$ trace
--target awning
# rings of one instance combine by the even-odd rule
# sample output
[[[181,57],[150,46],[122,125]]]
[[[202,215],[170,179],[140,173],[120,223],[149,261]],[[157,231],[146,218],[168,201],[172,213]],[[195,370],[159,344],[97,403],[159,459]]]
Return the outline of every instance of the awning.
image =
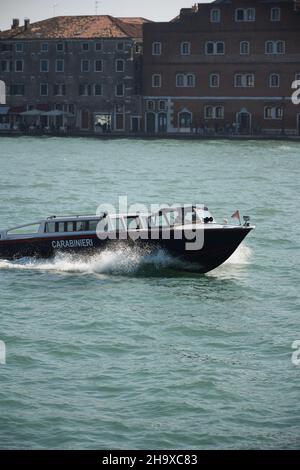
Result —
[[[58,110],[51,110],[53,111],[43,112],[42,115],[45,116],[53,117],[62,116],[66,114],[66,113],[62,112],[64,111]]]
[[[0,115],[6,115],[8,112],[10,108],[7,106],[0,106]]]
[[[39,116],[43,113],[42,112],[36,109],[31,109],[33,110],[27,111],[20,113],[22,116]]]

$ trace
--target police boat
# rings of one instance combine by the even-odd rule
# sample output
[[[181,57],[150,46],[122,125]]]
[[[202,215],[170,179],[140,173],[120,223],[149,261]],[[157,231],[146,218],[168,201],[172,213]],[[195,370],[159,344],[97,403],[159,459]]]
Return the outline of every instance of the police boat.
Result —
[[[81,255],[92,255],[107,249],[113,249],[123,245],[135,247],[148,254],[161,250],[181,260],[189,262],[189,269],[202,273],[206,273],[216,268],[225,262],[236,250],[246,237],[255,227],[250,224],[250,217],[245,216],[242,224],[238,211],[234,216],[238,213],[239,225],[225,221],[222,225],[217,223],[207,208],[203,206],[186,206],[174,208],[163,208],[156,212],[144,214],[139,213],[127,214],[109,214],[105,212],[99,215],[64,216],[52,216],[27,225],[19,226],[0,232],[0,259],[14,260],[26,257],[50,258],[59,253],[77,253]]]

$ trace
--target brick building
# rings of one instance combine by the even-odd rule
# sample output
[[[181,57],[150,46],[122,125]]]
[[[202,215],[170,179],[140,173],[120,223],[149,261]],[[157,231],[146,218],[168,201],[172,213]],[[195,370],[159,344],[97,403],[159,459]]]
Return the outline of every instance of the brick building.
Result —
[[[109,16],[70,16],[57,17],[31,24],[27,19],[22,26],[16,18],[9,31],[0,32],[0,80],[5,81],[7,94],[7,107],[10,117],[2,115],[2,121],[13,121],[20,120],[19,114],[33,109],[43,111],[42,115],[37,118],[39,125],[44,128],[50,125],[61,126],[67,122],[69,126],[84,131],[106,132],[104,131],[121,132],[139,131],[141,123],[141,85],[142,25],[146,20],[142,18],[116,18]]]
[[[231,133],[300,134],[300,106],[292,103],[292,83],[300,78],[300,2],[291,0],[217,0],[211,3],[199,4],[190,9],[182,9],[179,16],[170,22],[144,24],[144,69],[143,74],[144,90],[144,121],[145,131],[151,133],[197,132],[206,134]]]

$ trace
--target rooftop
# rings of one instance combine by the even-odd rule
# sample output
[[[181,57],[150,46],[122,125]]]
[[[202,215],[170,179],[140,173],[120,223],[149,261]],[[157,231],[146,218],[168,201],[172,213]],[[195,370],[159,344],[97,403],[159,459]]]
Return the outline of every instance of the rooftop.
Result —
[[[81,39],[104,38],[142,38],[142,25],[146,22],[150,22],[147,19],[138,17],[118,18],[107,15],[95,15],[91,16],[59,16],[37,22],[30,24],[29,20],[25,20],[25,25],[19,26],[19,20],[14,20],[13,26],[8,30],[0,32],[0,39]]]

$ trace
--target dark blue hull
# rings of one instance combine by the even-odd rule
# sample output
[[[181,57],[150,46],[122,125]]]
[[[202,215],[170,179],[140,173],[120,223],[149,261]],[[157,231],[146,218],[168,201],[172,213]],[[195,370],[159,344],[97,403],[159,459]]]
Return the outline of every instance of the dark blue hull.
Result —
[[[158,240],[143,240],[139,239],[135,241],[130,240],[100,240],[96,234],[88,235],[70,235],[47,237],[40,237],[28,239],[0,240],[0,258],[10,260],[20,259],[25,257],[46,258],[52,258],[58,253],[74,253],[91,255],[104,250],[118,248],[120,244],[135,247],[147,253],[152,253],[160,249],[181,260],[191,263],[192,270],[203,273],[209,272],[224,263],[236,250],[252,229],[244,227],[234,227],[236,228],[210,229],[205,231],[204,244],[202,249],[195,251],[190,251],[186,250],[186,243],[190,243],[184,237],[180,240],[174,238],[174,234],[171,233],[171,239],[165,241],[160,236]]]

